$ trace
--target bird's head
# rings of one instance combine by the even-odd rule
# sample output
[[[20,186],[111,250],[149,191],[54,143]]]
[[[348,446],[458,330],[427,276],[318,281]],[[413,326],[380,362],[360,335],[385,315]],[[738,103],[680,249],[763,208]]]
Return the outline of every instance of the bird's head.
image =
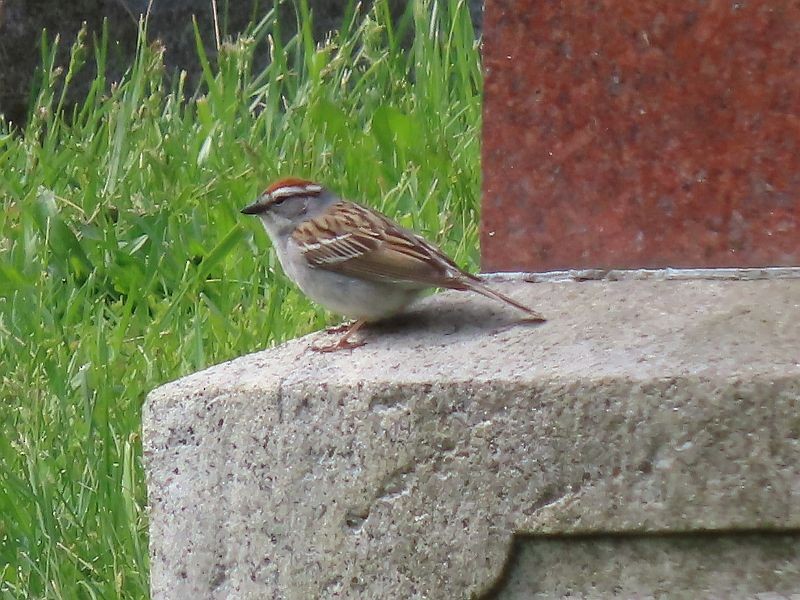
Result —
[[[335,198],[320,184],[294,177],[281,178],[270,185],[250,204],[241,210],[243,214],[260,216],[267,231],[274,240],[276,234],[284,234],[293,230],[298,224],[315,216],[324,210]]]

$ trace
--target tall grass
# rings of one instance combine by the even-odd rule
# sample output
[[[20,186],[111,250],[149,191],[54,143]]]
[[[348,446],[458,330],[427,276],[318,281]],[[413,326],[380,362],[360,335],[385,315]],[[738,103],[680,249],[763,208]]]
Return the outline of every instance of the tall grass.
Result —
[[[375,206],[436,240],[462,263],[475,267],[477,214],[481,80],[478,54],[467,9],[461,0],[415,0],[399,22],[409,24],[410,38],[396,30],[383,0],[367,13],[351,10],[341,31],[317,46],[311,36],[311,13],[303,2],[297,8],[299,33],[284,42],[273,10],[237,40],[223,43],[212,62],[197,44],[203,70],[200,90],[184,90],[184,78],[168,84],[160,44],[148,41],[145,23],[133,63],[122,81],[110,86],[105,77],[105,38],[94,44],[92,57],[83,33],[74,45],[69,65],[55,65],[53,45],[43,38],[41,72],[28,126],[21,132],[0,120],[0,507],[0,598],[139,598],[148,596],[146,495],[141,464],[140,409],[146,393],[159,384],[235,356],[266,347],[321,326],[330,318],[303,298],[284,278],[259,224],[237,213],[270,179],[291,173],[319,180],[350,197]],[[96,62],[99,73],[83,104],[66,109],[63,90],[88,59]],[[268,51],[269,67],[256,73],[251,65]]]

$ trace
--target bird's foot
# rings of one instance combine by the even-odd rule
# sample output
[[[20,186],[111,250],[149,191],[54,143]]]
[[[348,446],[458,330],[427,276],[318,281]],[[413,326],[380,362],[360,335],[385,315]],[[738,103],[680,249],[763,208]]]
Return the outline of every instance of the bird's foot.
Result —
[[[312,345],[311,350],[318,352],[333,352],[341,350],[350,350],[365,345],[366,341],[351,341],[349,338],[357,332],[365,323],[362,319],[357,321],[326,330],[329,333],[335,333],[345,331],[344,335],[336,343],[320,346]]]

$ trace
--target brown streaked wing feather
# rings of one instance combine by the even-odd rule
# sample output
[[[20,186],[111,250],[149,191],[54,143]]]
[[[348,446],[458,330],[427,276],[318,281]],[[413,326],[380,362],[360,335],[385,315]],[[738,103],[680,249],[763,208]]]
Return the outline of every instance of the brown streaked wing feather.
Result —
[[[292,236],[312,266],[370,280],[417,284],[422,287],[435,286],[464,289],[464,284],[458,280],[466,274],[437,249],[418,236],[401,228],[386,217],[368,211],[361,206],[349,203],[338,203],[324,214],[298,227]]]
[[[342,220],[330,214],[325,214],[308,221],[298,226],[292,236],[293,240],[298,244],[306,259],[312,266],[322,268],[329,268],[340,263],[348,261],[373,251],[379,246],[379,240],[372,237],[358,234],[350,230]]]

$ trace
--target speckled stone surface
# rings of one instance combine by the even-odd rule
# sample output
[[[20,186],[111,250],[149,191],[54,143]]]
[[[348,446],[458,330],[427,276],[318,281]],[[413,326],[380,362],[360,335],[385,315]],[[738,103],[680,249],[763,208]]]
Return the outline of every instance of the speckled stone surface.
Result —
[[[547,560],[564,568],[547,580],[553,589],[588,589],[590,571],[569,568],[569,561],[584,552],[568,543],[573,535],[650,535],[767,530],[775,532],[800,529],[800,280],[775,281],[634,281],[498,285],[499,289],[541,310],[551,320],[541,325],[519,323],[517,313],[470,294],[446,293],[425,300],[404,321],[372,330],[367,345],[352,352],[319,354],[308,351],[325,334],[316,334],[203,371],[152,391],[143,410],[143,436],[150,508],[151,577],[153,599],[216,598],[300,599],[317,598],[469,598],[496,591],[516,533],[536,536],[535,544],[560,536],[566,547]],[[646,582],[686,580],[687,572],[672,573],[682,562],[675,552],[662,563],[643,562],[637,598],[653,592]],[[784,569],[763,585],[800,585],[796,558],[762,563]],[[603,582],[628,568],[631,551],[605,552]],[[720,564],[719,575],[731,586],[740,563]]]
[[[587,267],[622,268],[655,267],[800,265],[800,3],[790,0],[765,2],[716,0],[622,2],[614,0],[576,0],[568,2],[538,2],[534,0],[493,0],[486,3],[483,52],[486,75],[484,104],[482,246],[484,271],[531,271]]]

